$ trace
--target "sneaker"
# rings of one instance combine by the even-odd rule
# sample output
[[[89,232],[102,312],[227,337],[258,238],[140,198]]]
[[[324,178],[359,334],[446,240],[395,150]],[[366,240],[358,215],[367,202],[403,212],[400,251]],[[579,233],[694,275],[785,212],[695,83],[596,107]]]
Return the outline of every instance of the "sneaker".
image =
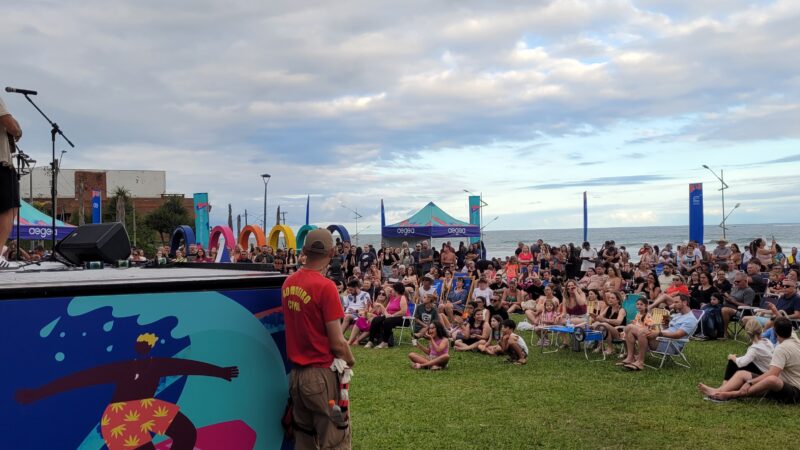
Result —
[[[374,348],[379,349],[384,349],[389,347],[388,343],[384,342],[383,342]]]
[[[418,342],[418,340],[416,339],[412,339],[411,344],[412,342],[412,346],[417,346]]]
[[[4,256],[0,256],[0,270],[13,270],[18,268],[19,267],[17,263],[8,261]]]
[[[373,344],[370,340],[364,347],[365,349],[369,349],[373,347]]]

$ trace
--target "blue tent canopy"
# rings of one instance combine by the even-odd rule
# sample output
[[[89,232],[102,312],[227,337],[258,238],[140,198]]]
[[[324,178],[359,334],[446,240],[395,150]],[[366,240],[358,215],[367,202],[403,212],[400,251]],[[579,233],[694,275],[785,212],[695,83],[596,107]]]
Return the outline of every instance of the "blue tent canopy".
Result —
[[[49,240],[52,236],[52,218],[48,215],[38,210],[28,203],[23,200],[19,209],[20,223],[20,240]],[[74,225],[68,224],[56,219],[56,238],[59,240],[64,238],[76,228]],[[12,240],[16,239],[17,227],[17,220],[15,220],[12,229],[10,239]]]

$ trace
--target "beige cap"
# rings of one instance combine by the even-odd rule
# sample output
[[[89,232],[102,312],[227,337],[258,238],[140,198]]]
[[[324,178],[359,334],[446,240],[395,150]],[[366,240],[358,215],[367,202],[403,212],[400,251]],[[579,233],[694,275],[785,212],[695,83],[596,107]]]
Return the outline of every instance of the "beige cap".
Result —
[[[302,250],[305,254],[327,255],[333,247],[333,240],[331,232],[323,228],[319,228],[309,232],[306,236]]]

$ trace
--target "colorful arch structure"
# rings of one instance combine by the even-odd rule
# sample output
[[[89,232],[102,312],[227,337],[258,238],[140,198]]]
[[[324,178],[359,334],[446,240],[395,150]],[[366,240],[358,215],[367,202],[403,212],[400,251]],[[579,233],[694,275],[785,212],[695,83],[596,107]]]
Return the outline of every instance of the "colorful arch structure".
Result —
[[[251,234],[255,236],[257,246],[262,247],[267,245],[267,239],[265,234],[263,230],[257,225],[248,225],[243,228],[239,237],[238,243],[240,247],[244,249],[248,248],[249,239]]]
[[[269,244],[274,250],[278,250],[278,242],[280,234],[283,233],[286,240],[286,244],[287,248],[297,249],[297,246],[295,236],[292,230],[288,226],[284,225],[275,225],[271,230],[269,234]]]
[[[232,230],[226,226],[215,226],[212,230],[210,235],[209,242],[209,250],[219,247],[219,241],[220,237],[224,237],[226,246],[231,251],[237,241],[234,237]]]
[[[188,247],[196,244],[195,234],[191,227],[187,225],[181,225],[173,231],[170,242],[170,256],[174,256],[180,245],[181,240],[185,242],[185,247],[188,251]]]
[[[296,238],[297,250],[302,249],[305,240],[308,233],[313,230],[317,229],[318,227],[314,225],[304,225],[298,230]]]
[[[347,230],[344,226],[335,224],[330,224],[327,228],[331,233],[338,232],[340,236],[342,241],[351,242],[350,236]]]

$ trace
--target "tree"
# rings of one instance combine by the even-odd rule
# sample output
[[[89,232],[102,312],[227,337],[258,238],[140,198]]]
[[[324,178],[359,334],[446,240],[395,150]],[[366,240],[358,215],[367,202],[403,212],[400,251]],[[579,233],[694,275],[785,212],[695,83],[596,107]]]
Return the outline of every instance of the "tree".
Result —
[[[145,225],[159,234],[163,246],[167,244],[165,236],[170,236],[174,229],[181,225],[189,224],[191,219],[188,212],[183,205],[180,197],[171,196],[158,208],[149,214],[145,220]]]

